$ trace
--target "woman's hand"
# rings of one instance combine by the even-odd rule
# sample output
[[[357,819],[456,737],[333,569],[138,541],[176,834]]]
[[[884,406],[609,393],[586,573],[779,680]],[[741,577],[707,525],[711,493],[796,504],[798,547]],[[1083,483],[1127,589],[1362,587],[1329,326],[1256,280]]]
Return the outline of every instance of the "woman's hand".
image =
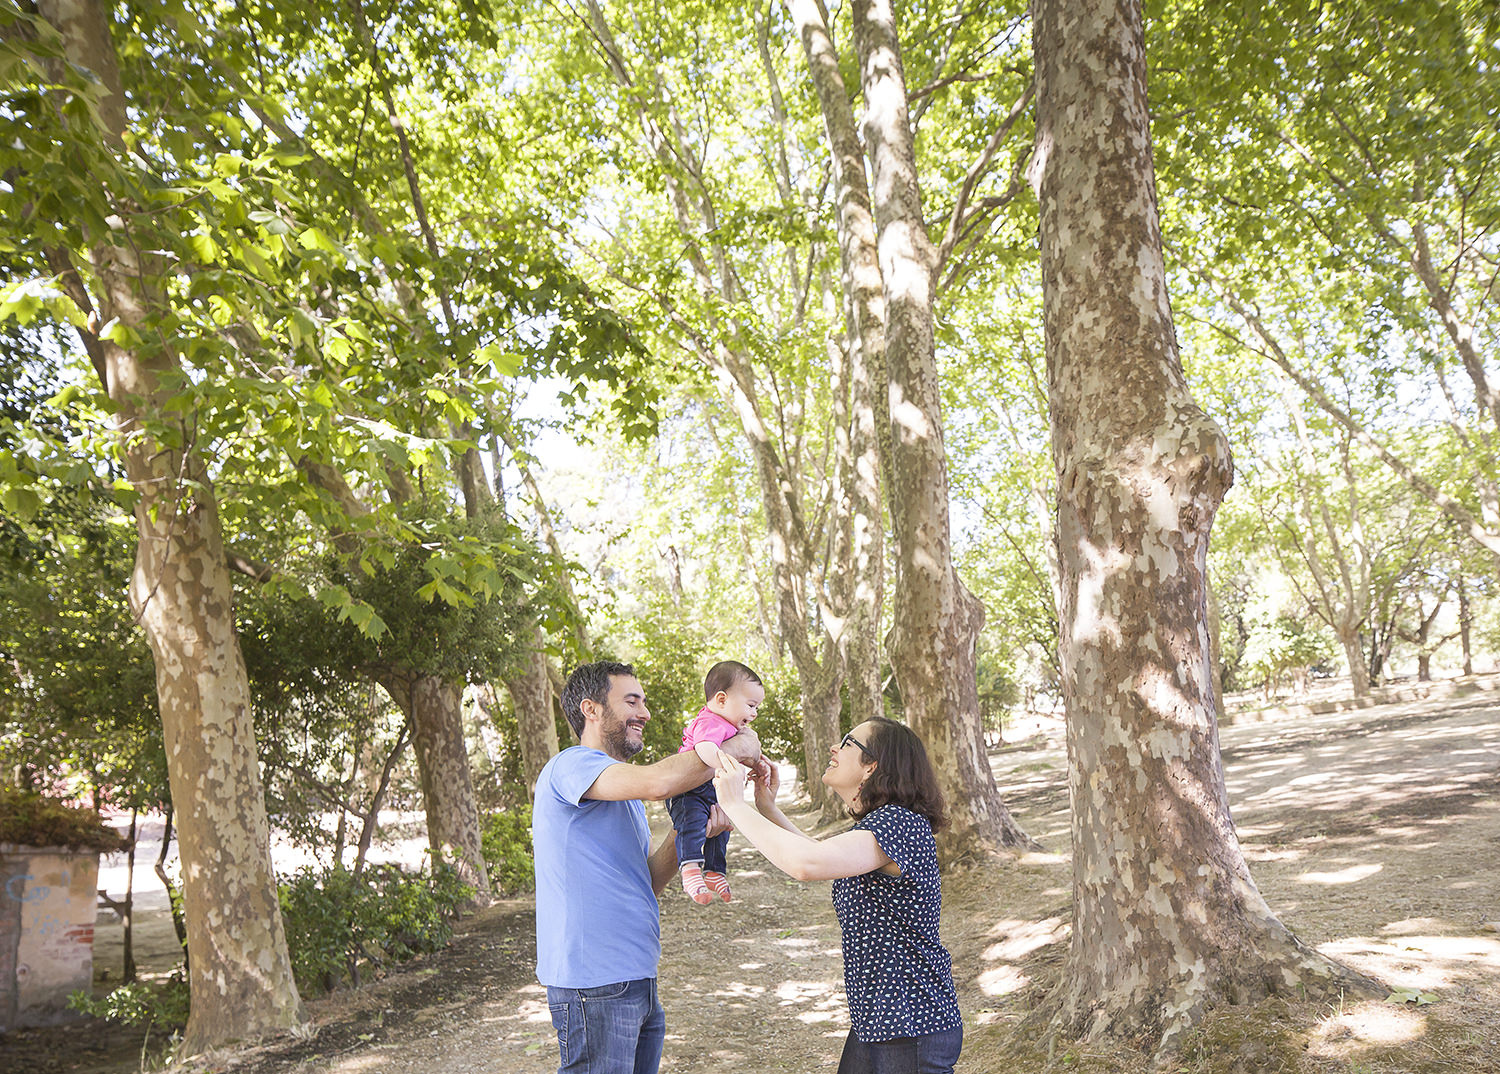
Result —
[[[780,785],[779,768],[776,763],[762,756],[754,774],[754,788],[755,804],[758,811],[764,813],[769,808],[774,807]]]
[[[744,803],[745,769],[733,758],[721,750],[719,754],[717,770],[713,781],[716,793],[720,803]]]

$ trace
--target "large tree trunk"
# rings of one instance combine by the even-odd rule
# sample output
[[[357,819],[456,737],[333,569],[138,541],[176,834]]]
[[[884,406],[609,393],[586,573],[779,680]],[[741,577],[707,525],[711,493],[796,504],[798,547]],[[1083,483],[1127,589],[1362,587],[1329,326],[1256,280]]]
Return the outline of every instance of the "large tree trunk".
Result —
[[[434,861],[445,862],[455,869],[460,880],[476,890],[470,904],[475,908],[488,905],[493,897],[483,857],[480,827],[462,721],[462,686],[434,675],[396,672],[385,677],[381,683],[406,715],[412,730],[412,743],[423,793],[429,842]]]
[[[1211,1003],[1251,1001],[1268,993],[1368,991],[1373,983],[1307,949],[1281,925],[1254,886],[1233,829],[1219,755],[1207,622],[1206,555],[1211,521],[1233,478],[1229,447],[1219,428],[1194,403],[1181,371],[1167,295],[1149,142],[1142,15],[1137,0],[1037,0],[1033,30],[1038,90],[1037,154],[1033,174],[1041,209],[1042,266],[1062,582],[1061,647],[1073,818],[1074,923],[1063,980],[1045,1009],[1069,1035],[1158,1036],[1165,1052]]]
[[[839,716],[842,705],[841,691],[842,679],[841,668],[814,664],[805,667],[799,664],[797,669],[803,709],[803,787],[818,810],[817,824],[829,824],[845,816],[841,802],[823,785],[821,777],[828,763],[831,750],[840,739]]]
[[[102,355],[104,385],[116,407],[115,420],[127,475],[139,496],[134,512],[140,541],[128,596],[153,652],[172,797],[177,809],[188,949],[191,1008],[181,1054],[192,1055],[229,1041],[252,1039],[299,1024],[303,1018],[281,921],[260,777],[247,676],[235,631],[232,594],[213,486],[194,436],[194,421],[165,407],[172,391],[161,386],[163,375],[180,370],[178,356],[165,346],[135,351],[96,337],[90,350]],[[107,12],[96,0],[43,0],[38,13],[60,31],[68,60],[95,73],[106,89],[98,110],[116,150],[128,125]],[[119,321],[149,339],[157,333],[147,323],[160,301],[154,269],[129,249],[96,243],[91,251],[101,322]],[[173,435],[160,441],[146,431],[154,422],[173,427]],[[134,210],[122,203],[119,215],[129,223]]]
[[[861,65],[866,112],[864,128],[872,174],[879,261],[885,297],[885,336],[891,435],[889,504],[896,549],[895,597],[888,649],[910,726],[922,737],[938,771],[953,825],[939,839],[944,858],[1004,847],[1035,845],[1013,821],[997,790],[985,751],[976,680],[976,642],[983,620],[983,607],[961,582],[952,563],[947,478],[933,327],[933,274],[937,255],[924,227],[896,24],[889,0],[856,0],[853,9],[855,43]]]
[[[1459,624],[1461,644],[1463,656],[1463,674],[1471,677],[1474,673],[1471,634],[1473,615],[1464,576],[1460,567],[1455,584],[1459,603]]]
[[[178,810],[178,832],[190,966],[191,1011],[182,1052],[187,1056],[230,1041],[251,1039],[298,1024],[303,1019],[281,921],[259,770],[247,676],[233,625],[232,594],[211,486],[199,459],[183,459],[143,439],[131,438],[137,417],[124,399],[144,386],[130,356],[110,346],[112,395],[120,405],[127,471],[141,496],[135,511],[141,540],[130,588],[131,604],[147,632],[153,653],[172,795]],[[198,483],[184,505],[175,484],[183,470]]]

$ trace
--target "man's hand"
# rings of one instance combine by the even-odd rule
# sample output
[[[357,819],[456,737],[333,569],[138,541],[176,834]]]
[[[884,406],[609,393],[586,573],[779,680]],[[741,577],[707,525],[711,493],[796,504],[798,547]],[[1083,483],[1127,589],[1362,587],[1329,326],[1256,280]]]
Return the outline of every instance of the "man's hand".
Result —
[[[724,832],[733,831],[733,825],[717,803],[711,806],[705,830],[705,838],[711,838]]]
[[[760,742],[755,732],[747,726],[740,730],[720,746],[721,750],[742,764],[748,766],[753,766],[761,757]]]

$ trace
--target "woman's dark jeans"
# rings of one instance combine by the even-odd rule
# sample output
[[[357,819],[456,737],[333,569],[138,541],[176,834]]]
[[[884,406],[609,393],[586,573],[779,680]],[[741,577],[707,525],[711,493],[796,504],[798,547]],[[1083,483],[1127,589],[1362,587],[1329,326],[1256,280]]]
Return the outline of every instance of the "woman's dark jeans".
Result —
[[[848,1035],[837,1074],[952,1074],[962,1048],[963,1032],[961,1027],[953,1030],[920,1036],[900,1038],[871,1044],[861,1043],[852,1030]]]

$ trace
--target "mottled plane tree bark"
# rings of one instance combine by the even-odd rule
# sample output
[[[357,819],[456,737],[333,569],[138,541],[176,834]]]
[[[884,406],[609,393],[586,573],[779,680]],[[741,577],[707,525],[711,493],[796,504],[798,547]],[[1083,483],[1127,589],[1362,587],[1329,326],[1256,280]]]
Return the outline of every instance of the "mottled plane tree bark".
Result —
[[[879,641],[884,591],[883,485],[888,483],[889,423],[886,407],[885,328],[884,292],[877,252],[875,226],[856,123],[822,5],[816,0],[786,0],[786,8],[797,28],[830,150],[843,299],[847,324],[848,384],[852,418],[847,438],[850,508],[847,515],[855,569],[848,576],[854,589],[845,637],[846,687],[855,720],[884,711]]]
[[[1370,993],[1374,983],[1307,948],[1281,924],[1255,887],[1236,836],[1225,788],[1217,733],[1207,620],[1206,554],[1211,522],[1234,477],[1229,447],[1220,429],[1195,403],[1182,372],[1167,293],[1149,136],[1143,25],[1139,0],[1038,0],[1033,10],[1038,112],[1032,179],[1039,199],[1052,446],[1058,481],[1057,538],[1062,579],[1061,647],[1072,809],[1074,911],[1072,940],[1062,979],[1042,1013],[1067,1035],[1156,1037],[1164,1054],[1213,1003],[1252,1001],[1269,994]]]

